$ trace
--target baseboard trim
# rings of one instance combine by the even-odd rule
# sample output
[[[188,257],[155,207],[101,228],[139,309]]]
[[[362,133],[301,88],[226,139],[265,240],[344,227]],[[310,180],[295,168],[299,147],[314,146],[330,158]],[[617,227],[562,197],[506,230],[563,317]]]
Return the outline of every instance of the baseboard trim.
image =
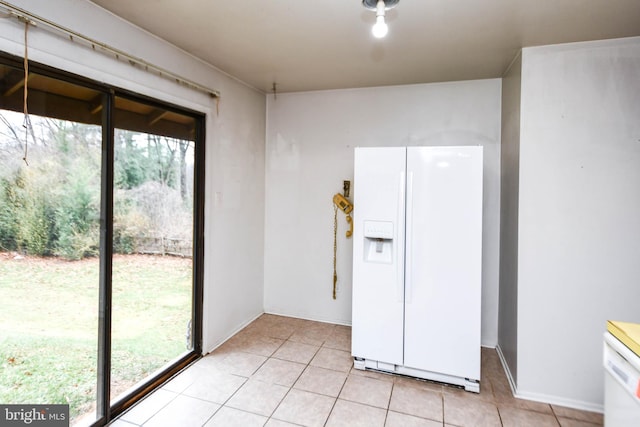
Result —
[[[251,323],[264,314],[265,313],[261,312],[256,315],[248,320],[242,323],[238,326],[228,335],[224,338],[215,342],[207,347],[210,348],[207,350],[203,348],[202,356],[209,354],[222,345],[231,338]]]
[[[270,309],[265,309],[265,314],[277,315],[278,316],[293,318],[307,320],[319,322],[347,326],[351,326],[351,321],[322,318],[312,316],[298,313],[286,313],[280,312],[276,310]]]
[[[506,375],[513,394],[516,398],[554,405],[571,408],[579,410],[594,412],[599,413],[604,413],[604,405],[596,404],[588,402],[565,398],[564,397],[530,392],[518,390],[510,370],[503,353],[499,345],[496,345],[496,350]]]
[[[514,379],[512,375],[505,357],[498,343],[495,348],[497,352],[502,365],[504,371],[508,380],[512,393],[517,398],[517,388]]]
[[[564,397],[542,394],[538,393],[524,392],[515,393],[515,397],[522,399],[555,405],[585,411],[600,413],[604,413],[604,406],[587,402],[564,398]]]

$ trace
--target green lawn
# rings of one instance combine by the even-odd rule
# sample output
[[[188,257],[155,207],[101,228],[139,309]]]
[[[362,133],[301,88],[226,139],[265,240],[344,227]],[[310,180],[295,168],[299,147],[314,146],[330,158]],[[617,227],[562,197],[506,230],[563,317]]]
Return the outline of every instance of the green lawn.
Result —
[[[90,411],[94,408],[96,390],[98,314],[98,259],[92,259],[72,262],[54,259],[31,258],[17,259],[6,253],[0,253],[0,403],[70,403],[72,418]],[[191,260],[171,257],[132,255],[115,257],[113,262],[112,397],[116,396],[186,350],[185,337],[186,325],[191,316]]]

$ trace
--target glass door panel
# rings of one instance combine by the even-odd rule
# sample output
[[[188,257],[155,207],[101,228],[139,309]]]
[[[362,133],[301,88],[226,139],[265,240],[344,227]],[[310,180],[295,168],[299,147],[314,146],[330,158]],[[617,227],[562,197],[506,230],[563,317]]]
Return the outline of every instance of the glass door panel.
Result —
[[[28,77],[30,114],[26,120],[23,110],[24,71],[0,64],[0,402],[7,404],[70,404],[71,425],[91,423],[96,420],[98,329],[100,218],[102,136],[100,112],[91,113],[103,101],[100,92],[32,73]]]
[[[114,116],[115,123],[114,146],[114,192],[111,363],[111,402],[123,398],[143,382],[192,349],[191,322],[193,315],[193,241],[195,119],[149,104],[116,96]]]

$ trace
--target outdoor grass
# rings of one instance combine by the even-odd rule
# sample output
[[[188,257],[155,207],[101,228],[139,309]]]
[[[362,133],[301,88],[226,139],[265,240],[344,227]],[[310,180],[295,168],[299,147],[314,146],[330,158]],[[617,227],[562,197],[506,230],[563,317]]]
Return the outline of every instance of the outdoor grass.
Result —
[[[0,403],[70,404],[72,419],[93,410],[96,397],[98,324],[98,259],[69,262],[51,258],[32,258],[16,259],[10,254],[0,252]],[[131,386],[187,350],[185,339],[186,326],[191,316],[191,259],[136,255],[117,255],[113,261],[112,377],[111,394],[113,399]]]

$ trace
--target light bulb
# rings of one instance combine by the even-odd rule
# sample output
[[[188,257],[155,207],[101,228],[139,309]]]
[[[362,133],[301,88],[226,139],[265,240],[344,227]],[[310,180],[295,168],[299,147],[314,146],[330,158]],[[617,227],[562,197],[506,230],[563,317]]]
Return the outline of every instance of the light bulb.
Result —
[[[372,34],[377,38],[382,38],[386,36],[388,32],[388,27],[386,23],[383,15],[378,15],[376,19],[376,23],[372,28]]]
[[[388,27],[385,21],[385,10],[386,6],[384,0],[378,0],[376,7],[376,24],[372,27],[372,32],[375,38],[381,38],[385,37],[388,32]]]

